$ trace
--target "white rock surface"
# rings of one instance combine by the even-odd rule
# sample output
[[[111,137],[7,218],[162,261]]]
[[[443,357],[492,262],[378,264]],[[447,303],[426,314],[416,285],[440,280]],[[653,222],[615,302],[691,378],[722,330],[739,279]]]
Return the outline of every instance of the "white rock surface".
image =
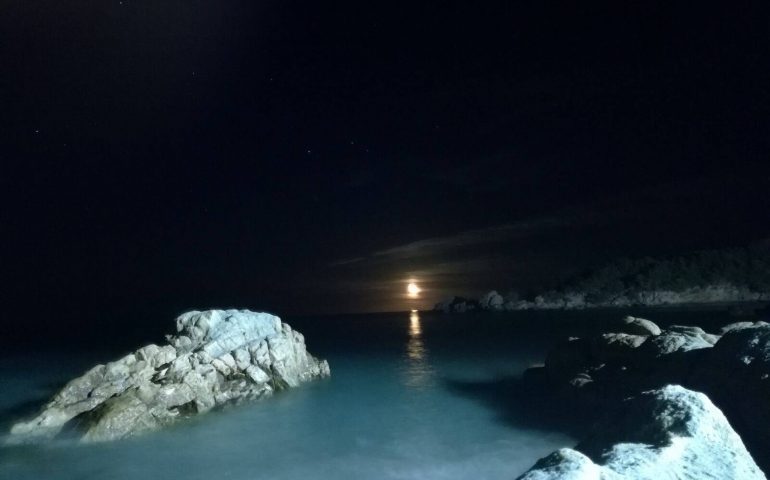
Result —
[[[720,335],[723,335],[728,332],[734,330],[739,330],[753,327],[755,324],[755,322],[747,321],[742,321],[738,322],[732,323],[721,328]],[[763,321],[759,323],[764,323]]]
[[[709,348],[713,346],[716,341],[710,341],[703,337],[708,334],[703,333],[703,335],[695,333],[671,330],[667,329],[659,335],[652,337],[639,348],[639,353],[646,361],[653,358],[659,358],[677,352],[685,352],[698,349]]]
[[[608,480],[622,478],[619,476],[607,471],[595,463],[587,456],[575,450],[567,448],[562,448],[539,460],[532,469],[518,479],[523,480]]]
[[[660,335],[661,331],[660,327],[651,321],[643,318],[627,316],[622,319],[622,327],[619,333],[625,333],[633,335]]]
[[[113,440],[156,429],[174,422],[181,418],[239,401],[263,397],[283,388],[296,386],[312,379],[331,375],[326,360],[318,360],[306,351],[304,337],[274,315],[243,310],[209,310],[204,312],[193,311],[182,314],[176,320],[177,334],[168,336],[169,346],[148,345],[116,361],[94,367],[83,375],[71,381],[47,403],[37,417],[13,425],[8,442],[17,443],[53,438],[64,429],[72,430],[85,441]]]
[[[525,480],[652,480],[666,479],[689,480],[715,479],[726,480],[762,480],[766,479],[721,411],[703,394],[687,390],[680,386],[670,385],[660,389],[646,392],[627,401],[621,418],[608,421],[599,427],[595,436],[579,445],[576,450],[562,449],[538,461],[533,468],[518,478]]]

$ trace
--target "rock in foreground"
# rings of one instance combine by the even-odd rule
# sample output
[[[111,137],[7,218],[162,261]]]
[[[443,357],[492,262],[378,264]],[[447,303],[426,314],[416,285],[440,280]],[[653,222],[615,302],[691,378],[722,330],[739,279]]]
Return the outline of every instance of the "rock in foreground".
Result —
[[[600,426],[593,437],[577,446],[577,450],[561,449],[538,461],[532,469],[520,477],[520,480],[634,480],[667,478],[683,480],[720,479],[762,480],[766,478],[747,451],[740,438],[733,430],[720,410],[703,394],[687,390],[679,386],[667,386],[657,390],[645,392],[625,402],[621,418],[611,419]]]
[[[685,388],[702,392],[726,415],[759,466],[767,472],[770,467],[770,455],[767,448],[770,438],[770,324],[763,322],[741,322],[725,326],[719,335],[708,333],[699,327],[674,325],[661,329],[648,320],[627,318],[612,327],[613,332],[586,338],[571,338],[555,346],[549,353],[543,366],[529,369],[523,378],[533,387],[543,388],[562,402],[566,402],[585,419],[595,420],[598,413],[615,411],[625,398],[638,396],[640,392],[659,389],[671,384],[681,385]],[[706,478],[742,478],[731,476]]]
[[[119,439],[163,427],[183,418],[229,404],[271,395],[274,391],[296,386],[306,381],[331,375],[327,361],[317,359],[307,352],[303,336],[274,315],[243,310],[209,310],[204,312],[192,311],[181,315],[176,319],[177,334],[167,336],[168,346],[148,345],[116,361],[94,367],[82,376],[71,381],[46,404],[38,416],[31,420],[14,424],[8,442],[15,443],[52,439],[64,430],[86,441],[102,441]]]

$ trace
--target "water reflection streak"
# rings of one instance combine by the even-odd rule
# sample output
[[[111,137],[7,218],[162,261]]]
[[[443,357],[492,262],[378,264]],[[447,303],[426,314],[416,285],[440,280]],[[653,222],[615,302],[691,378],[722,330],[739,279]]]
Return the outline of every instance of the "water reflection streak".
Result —
[[[422,337],[422,328],[420,316],[418,311],[413,310],[409,316],[408,341],[406,347],[406,351],[408,363],[406,370],[406,385],[412,387],[423,387],[429,385],[431,379],[433,375],[433,370],[428,360],[428,351],[424,344]]]

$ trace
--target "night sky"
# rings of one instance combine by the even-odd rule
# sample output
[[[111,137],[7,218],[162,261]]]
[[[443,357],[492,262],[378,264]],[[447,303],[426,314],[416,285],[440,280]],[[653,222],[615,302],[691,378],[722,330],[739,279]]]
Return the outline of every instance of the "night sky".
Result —
[[[449,294],[475,295],[490,289],[538,289],[589,265],[623,255],[671,254],[696,249],[746,245],[770,236],[770,4],[766,2],[558,2],[529,1],[443,2],[120,0],[9,0],[0,9],[0,177],[4,322],[25,336],[27,324],[55,334],[138,318],[165,323],[185,309],[234,306],[290,314],[387,311],[426,308]],[[423,290],[419,301],[404,298],[406,280],[416,278]]]

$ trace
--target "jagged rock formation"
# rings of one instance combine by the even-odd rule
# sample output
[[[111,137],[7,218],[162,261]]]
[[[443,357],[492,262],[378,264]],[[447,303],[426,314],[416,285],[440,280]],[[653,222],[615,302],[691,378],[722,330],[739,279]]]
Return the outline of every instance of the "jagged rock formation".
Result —
[[[493,290],[482,296],[479,300],[479,304],[480,308],[485,310],[500,311],[504,310],[504,299],[498,292]]]
[[[544,366],[530,369],[524,374],[525,381],[542,386],[562,397],[576,408],[589,412],[612,411],[625,399],[647,390],[659,389],[669,384],[674,384],[705,393],[727,416],[762,468],[770,468],[770,455],[766,448],[770,441],[770,324],[763,322],[741,322],[724,327],[719,334],[710,334],[698,327],[672,326],[661,330],[652,322],[626,319],[617,325],[617,332],[607,333],[590,338],[570,338],[554,347],[547,356]],[[638,329],[639,325],[646,325],[642,331]],[[579,478],[605,478],[601,477],[574,477]],[[744,478],[740,477],[720,477],[715,478]]]
[[[324,360],[318,360],[307,352],[303,336],[273,315],[242,310],[187,311],[176,319],[177,334],[167,336],[168,346],[148,345],[116,361],[94,367],[83,375],[71,381],[49,401],[35,418],[13,425],[8,442],[24,442],[54,438],[64,430],[78,436],[84,441],[101,441],[118,439],[163,427],[183,418],[229,404],[271,395],[274,391],[296,386],[305,381],[330,375],[329,364]]]
[[[435,305],[434,310],[440,311],[446,313],[463,313],[475,310],[479,308],[478,302],[473,300],[469,300],[462,297],[455,296],[438,303]]]
[[[722,412],[703,394],[687,390],[679,386],[666,386],[660,389],[645,392],[624,402],[618,415],[611,417],[597,427],[593,435],[573,449],[561,449],[538,461],[531,470],[520,476],[520,480],[633,480],[668,478],[683,480],[719,479],[764,480],[765,476],[757,466],[738,435],[733,430]]]

